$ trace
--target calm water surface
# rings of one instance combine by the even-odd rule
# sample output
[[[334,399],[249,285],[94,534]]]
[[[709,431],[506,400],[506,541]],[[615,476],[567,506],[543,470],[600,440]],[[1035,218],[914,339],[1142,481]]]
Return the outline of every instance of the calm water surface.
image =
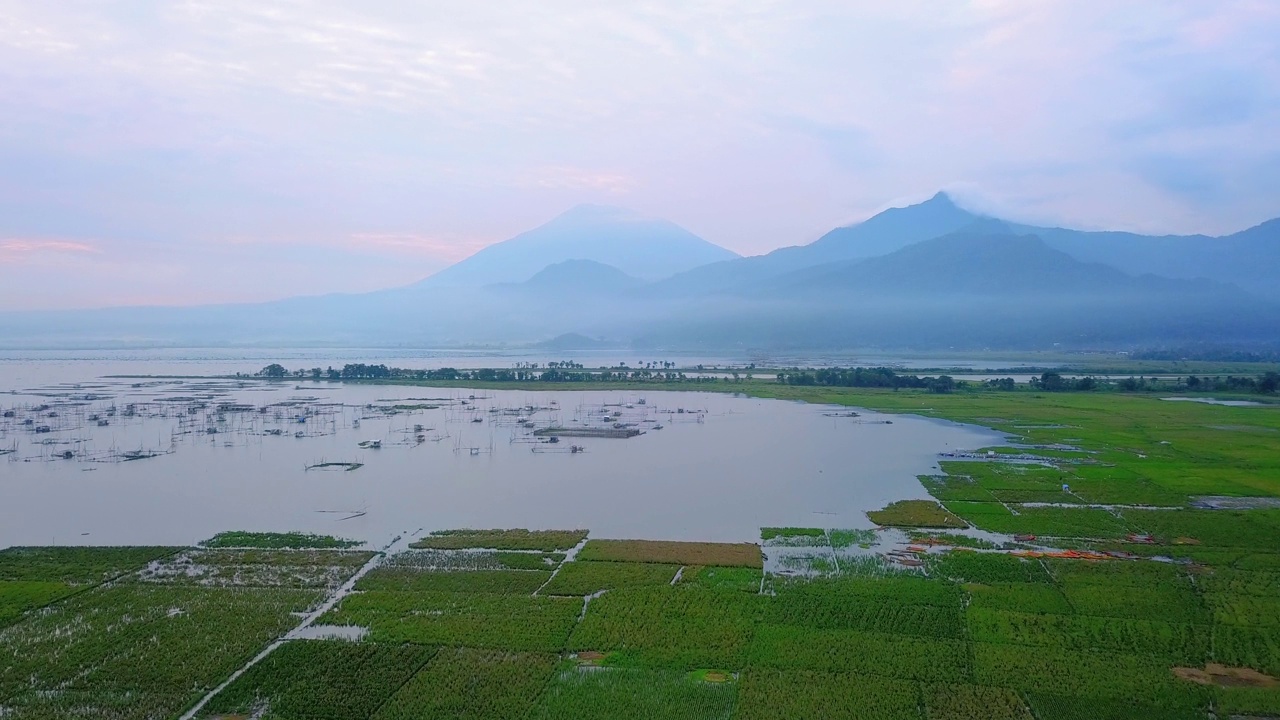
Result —
[[[177,364],[194,372],[251,371],[254,365],[184,359],[116,360],[10,360],[0,365],[0,410],[13,414],[0,422],[0,544],[190,544],[224,530],[305,530],[383,542],[399,532],[456,527],[590,528],[596,537],[751,541],[763,525],[870,527],[864,513],[897,499],[929,497],[915,477],[935,470],[937,452],[984,447],[1001,438],[989,430],[921,418],[821,406],[710,393],[670,392],[491,391],[254,381],[146,381],[99,378],[108,373],[162,374]],[[616,423],[644,433],[627,439],[566,437],[554,445],[533,434],[545,427],[612,428]],[[319,462],[363,462],[357,471],[305,469]]]

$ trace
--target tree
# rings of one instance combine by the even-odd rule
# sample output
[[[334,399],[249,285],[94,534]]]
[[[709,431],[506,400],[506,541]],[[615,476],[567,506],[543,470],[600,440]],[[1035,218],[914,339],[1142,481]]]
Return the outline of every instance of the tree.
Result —
[[[1267,394],[1275,394],[1280,387],[1280,374],[1273,372],[1268,372],[1260,378],[1257,384],[1257,388],[1259,392]]]
[[[1061,391],[1069,389],[1059,372],[1047,371],[1041,375],[1040,380],[1041,388],[1046,391]]]
[[[263,368],[259,373],[260,376],[271,378],[283,378],[287,376],[288,372],[283,366],[277,363],[273,363]]]

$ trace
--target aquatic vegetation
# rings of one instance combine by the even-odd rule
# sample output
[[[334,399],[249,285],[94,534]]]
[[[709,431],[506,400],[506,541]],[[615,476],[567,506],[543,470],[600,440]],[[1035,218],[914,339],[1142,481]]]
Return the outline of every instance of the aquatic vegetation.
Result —
[[[759,568],[764,564],[759,546],[752,543],[708,543],[640,540],[592,540],[587,542],[577,557],[582,560],[631,562],[707,566],[737,566]]]
[[[877,538],[876,530],[864,529],[833,529],[828,532],[828,537],[831,547],[837,550],[858,546],[868,546],[874,543]]]
[[[458,720],[482,720],[525,717],[546,685],[558,661],[558,656],[546,653],[530,653],[445,647],[439,650],[431,660],[389,698],[373,716],[373,720],[416,720],[420,718],[454,718]],[[573,717],[568,713],[558,717]]]
[[[760,536],[764,546],[797,546],[828,545],[827,530],[818,528],[782,527],[762,527]]]
[[[868,512],[867,515],[870,520],[881,526],[932,528],[966,528],[968,524],[938,503],[930,500],[904,500],[892,503],[882,510]]]
[[[202,547],[213,549],[222,548],[294,549],[335,549],[359,547],[365,543],[360,541],[337,538],[331,536],[296,532],[279,533],[275,532],[257,532],[230,531],[221,533],[201,543]]]
[[[410,645],[389,645],[317,640],[304,640],[285,643],[215,696],[203,709],[200,718],[234,715],[248,716],[265,709],[268,717],[294,717],[321,720],[343,720],[369,717],[379,708],[435,654],[435,648]]]
[[[675,578],[681,566],[643,563],[625,563],[590,561],[577,561],[563,564],[559,571],[542,592],[548,595],[573,595],[584,596],[602,590],[610,590],[625,587],[652,585],[670,585]]]
[[[374,556],[373,552],[326,550],[214,550],[194,549],[180,552],[153,563],[122,581],[213,587],[266,587],[335,588],[345,581]]]
[[[587,530],[531,530],[523,529],[488,530],[458,529],[436,531],[410,545],[415,549],[455,549],[478,548],[494,550],[520,550],[550,552],[567,550],[578,544],[587,537]]]

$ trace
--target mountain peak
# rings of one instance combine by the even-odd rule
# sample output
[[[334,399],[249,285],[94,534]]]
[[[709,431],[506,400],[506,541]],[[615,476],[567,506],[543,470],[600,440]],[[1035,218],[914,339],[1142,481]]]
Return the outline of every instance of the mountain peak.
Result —
[[[949,194],[945,191],[940,190],[928,200],[919,204],[943,207],[955,208],[957,207]]]
[[[584,203],[574,206],[555,217],[552,222],[564,220],[609,221],[642,219],[640,213],[624,207],[600,204]]]
[[[605,205],[584,204],[573,207],[545,223],[505,241],[488,246],[466,259],[435,274],[423,282],[432,287],[478,286],[526,281],[549,265],[568,260],[591,261],[613,267],[626,275],[652,281],[705,264],[738,257],[735,253],[706,241],[670,221],[648,217],[629,209]]]

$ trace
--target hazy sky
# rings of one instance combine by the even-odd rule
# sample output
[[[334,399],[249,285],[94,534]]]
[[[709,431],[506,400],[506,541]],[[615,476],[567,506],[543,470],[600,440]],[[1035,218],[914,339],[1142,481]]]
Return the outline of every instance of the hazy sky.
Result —
[[[1231,232],[1280,214],[1280,1],[1117,2],[1109,0],[927,2],[773,1],[701,2],[356,2],[0,0],[0,309],[252,300],[306,293],[375,289],[410,282],[582,202],[617,204],[676,221],[707,239],[747,255],[809,241],[831,228],[947,188],[967,206],[1022,220],[1164,232]]]

